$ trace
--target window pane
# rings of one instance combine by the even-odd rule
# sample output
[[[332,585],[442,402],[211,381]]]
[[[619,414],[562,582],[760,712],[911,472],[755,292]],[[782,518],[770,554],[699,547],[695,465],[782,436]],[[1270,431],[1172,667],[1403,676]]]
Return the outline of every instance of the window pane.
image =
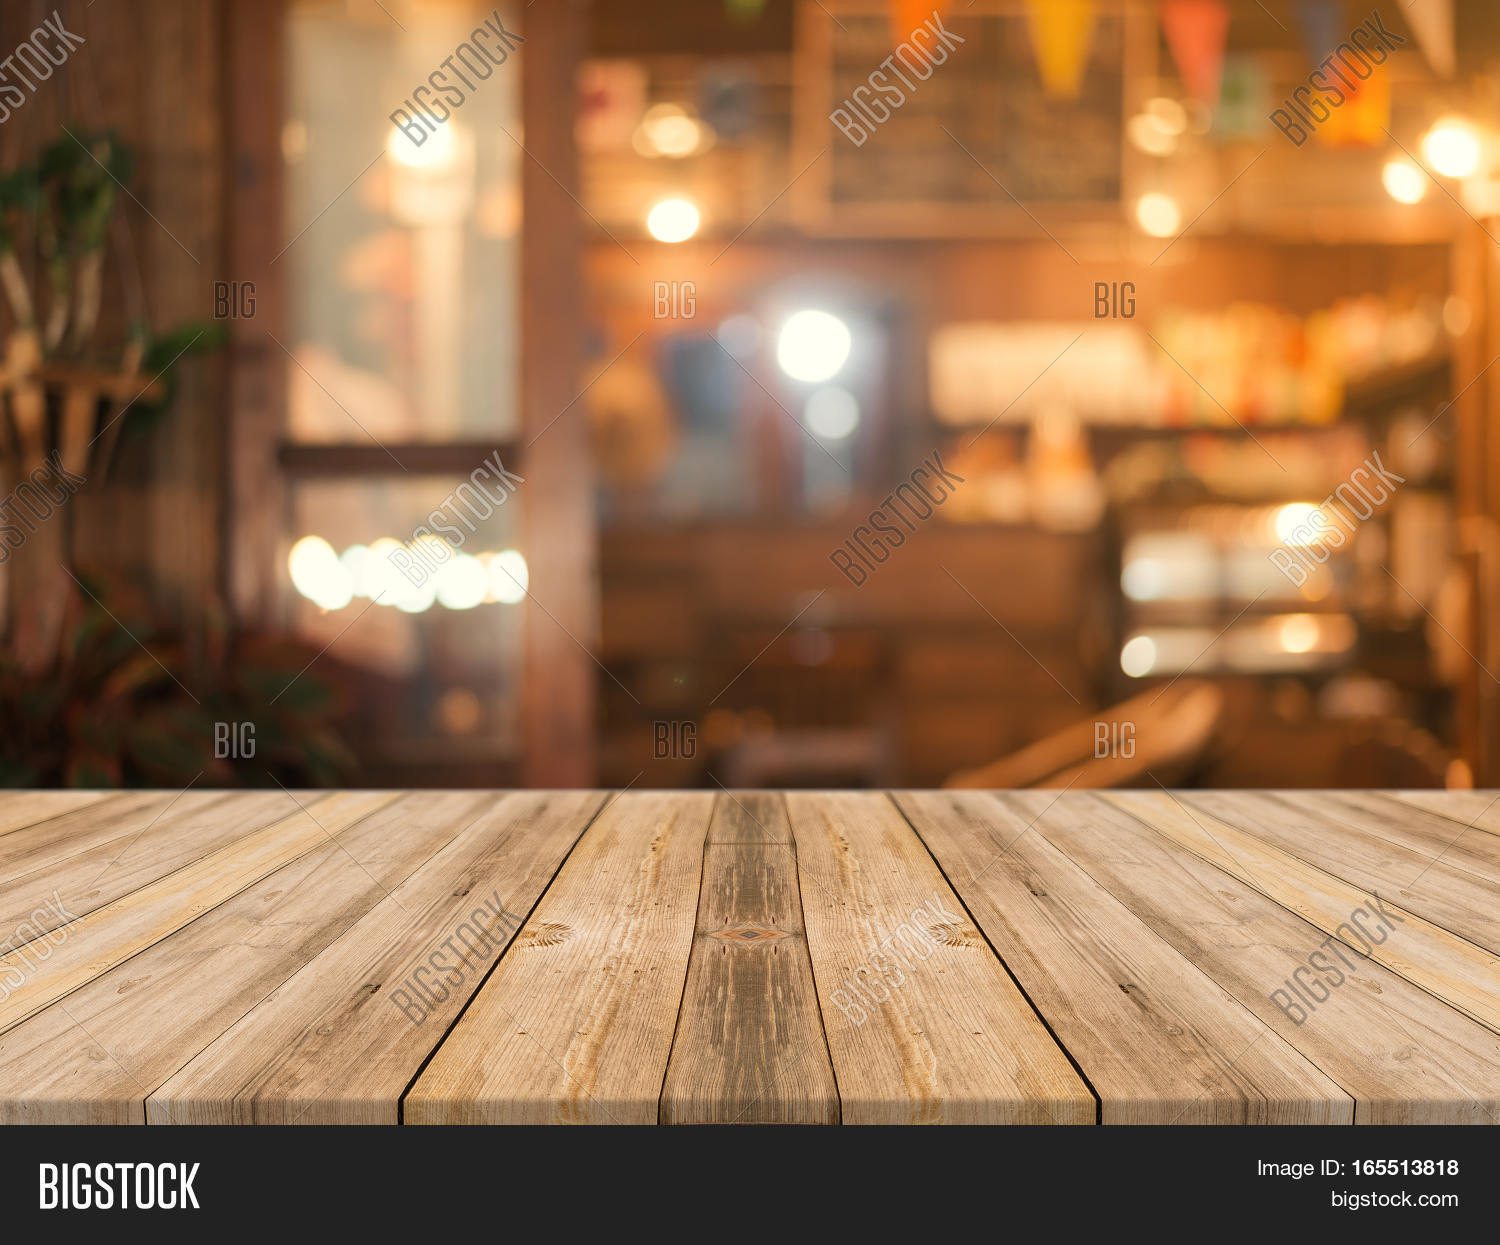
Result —
[[[512,435],[516,431],[521,150],[519,59],[494,32],[496,21],[507,36],[518,26],[511,6],[454,2],[379,7],[305,2],[293,4],[289,25],[286,115],[287,217],[291,242],[280,261],[290,267],[290,349],[300,366],[289,368],[289,433],[294,440],[315,442],[448,440]]]

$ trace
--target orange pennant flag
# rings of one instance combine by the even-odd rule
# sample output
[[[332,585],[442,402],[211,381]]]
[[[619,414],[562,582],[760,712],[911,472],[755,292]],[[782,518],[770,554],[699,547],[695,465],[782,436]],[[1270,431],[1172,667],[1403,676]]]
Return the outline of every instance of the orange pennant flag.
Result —
[[[1161,19],[1163,31],[1180,75],[1190,96],[1211,108],[1218,105],[1230,15],[1228,7],[1220,0],[1162,0]]]
[[[1389,75],[1378,71],[1363,81],[1353,81],[1353,89],[1341,86],[1346,96],[1344,103],[1333,110],[1327,121],[1320,126],[1317,132],[1322,141],[1330,147],[1371,146],[1381,145],[1388,137],[1387,129],[1390,123],[1391,93]]]
[[[934,0],[888,0],[893,39],[896,46],[907,41],[913,31],[920,28],[938,12],[946,8],[946,3],[938,3]]]

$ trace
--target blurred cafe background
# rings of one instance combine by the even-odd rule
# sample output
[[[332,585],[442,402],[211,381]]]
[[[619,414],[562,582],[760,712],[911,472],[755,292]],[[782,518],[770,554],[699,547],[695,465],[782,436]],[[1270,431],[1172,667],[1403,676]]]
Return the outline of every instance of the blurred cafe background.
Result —
[[[0,7],[0,142],[0,464],[0,782],[15,786],[1186,786],[1500,786],[1500,134],[1500,6],[1476,0],[989,0],[13,0]]]

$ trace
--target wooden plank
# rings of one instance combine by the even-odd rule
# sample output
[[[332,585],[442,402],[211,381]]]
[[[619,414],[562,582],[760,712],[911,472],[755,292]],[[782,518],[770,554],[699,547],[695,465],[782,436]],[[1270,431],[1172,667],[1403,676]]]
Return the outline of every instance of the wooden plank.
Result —
[[[1500,791],[1411,791],[1369,793],[1373,797],[1396,800],[1406,806],[1419,808],[1436,816],[1484,831],[1491,835],[1500,835]]]
[[[797,849],[808,942],[845,1123],[960,1122],[1094,1123],[1098,1103],[967,916],[933,861],[891,801],[885,795],[789,793],[786,798]]]
[[[44,922],[31,921],[37,936],[106,904],[296,810],[295,802],[283,791],[244,793],[204,801],[183,801],[142,827],[129,823],[129,832],[72,856],[60,863],[0,882],[0,929],[7,929],[34,910],[41,897],[57,894],[65,914],[53,911]]]
[[[400,798],[397,793],[342,792],[304,801],[309,811],[300,808],[291,815],[200,859],[162,879],[81,917],[45,938],[30,941],[0,959],[0,979],[19,980],[0,1001],[0,1032],[171,934],[267,874],[320,845],[375,810]]]
[[[1027,832],[1030,817],[1005,798],[978,792],[905,792],[894,797],[998,953],[1100,1098],[1102,1123],[1353,1123],[1353,1100],[1282,1038],[1265,1034],[1264,1026],[1050,842]]]
[[[804,927],[795,852],[783,798],[776,794],[719,795],[705,845],[696,930],[679,1017],[660,1102],[661,1123],[839,1123],[839,1100],[823,1031]]]
[[[397,1123],[400,1097],[510,941],[519,923],[495,912],[524,914],[536,901],[605,798],[598,792],[525,793],[493,797],[488,809],[346,933],[278,988],[150,1097],[147,1116],[154,1123]],[[443,997],[422,1005],[414,974],[422,987]]]
[[[1375,893],[1346,882],[1205,813],[1194,812],[1166,792],[1116,793],[1105,797],[1195,853],[1302,916],[1351,948],[1387,967],[1500,1033],[1500,956],[1416,916],[1385,898],[1378,907],[1396,912],[1397,931],[1376,942],[1350,922],[1355,909],[1371,909]],[[1264,816],[1275,817],[1273,806]]]
[[[1425,816],[1389,800],[1368,809],[1305,792],[1294,796],[1229,792],[1191,792],[1177,797],[1196,811],[1201,810],[1335,876],[1389,899],[1400,907],[1493,952],[1500,951],[1500,866],[1477,865],[1486,872],[1478,875],[1462,867],[1456,841],[1463,827],[1450,822],[1442,822],[1452,854],[1426,844],[1423,851],[1406,846],[1410,817]]]
[[[130,836],[141,832],[158,816],[186,805],[188,809],[207,807],[225,798],[222,792],[129,792],[101,802],[91,802],[74,811],[14,829],[0,837],[0,877],[12,878],[50,867],[102,844],[127,842]]]
[[[76,791],[52,792],[10,791],[0,796],[0,835],[51,819],[109,798],[109,793]]]
[[[1414,792],[1399,798],[1379,792],[1349,791],[1307,792],[1305,805],[1350,821],[1364,832],[1399,843],[1433,860],[1439,856],[1490,881],[1500,883],[1500,819],[1489,806],[1493,797],[1472,792],[1430,793],[1445,796],[1428,807],[1418,797],[1428,793]],[[1282,793],[1280,798],[1297,800],[1305,793]]]
[[[1061,849],[1159,935],[1354,1097],[1356,1124],[1493,1123],[1500,1119],[1500,1037],[1375,962],[1354,956],[1342,983],[1320,972],[1319,979],[1336,984],[1327,999],[1298,1020],[1271,996],[1316,953],[1327,955],[1331,940],[1314,925],[1101,797],[1082,794],[1015,793],[1005,797],[1036,820],[1031,830]]]
[[[327,842],[272,873],[209,913],[0,1035],[0,1123],[145,1124],[145,1097],[365,914],[494,802],[485,792],[422,793],[383,807],[345,831],[337,843]]]
[[[1389,790],[1378,792],[1331,792],[1331,795],[1365,795],[1371,800],[1369,807],[1375,807],[1379,802],[1394,801],[1402,808],[1421,808],[1422,813],[1446,823],[1436,828],[1446,844],[1462,829],[1481,829],[1489,836],[1475,841],[1475,846],[1490,860],[1492,843],[1489,838],[1500,834],[1500,790]],[[1417,825],[1430,826],[1434,823],[1424,817]],[[1445,822],[1457,822],[1453,829]]]
[[[694,935],[703,853],[713,800],[708,793],[631,793],[614,800],[589,829],[505,957],[404,1099],[403,1119],[408,1123],[655,1122]]]

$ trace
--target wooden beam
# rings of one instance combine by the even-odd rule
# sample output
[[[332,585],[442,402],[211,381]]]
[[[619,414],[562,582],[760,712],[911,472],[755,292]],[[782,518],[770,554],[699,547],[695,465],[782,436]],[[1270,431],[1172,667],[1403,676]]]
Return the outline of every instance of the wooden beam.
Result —
[[[524,141],[522,283],[522,435],[528,466],[522,493],[523,552],[529,564],[531,599],[527,602],[522,679],[523,782],[528,786],[575,787],[591,784],[595,770],[594,733],[598,613],[592,468],[585,411],[577,401],[582,382],[581,211],[575,199],[579,185],[574,137],[575,73],[583,48],[586,0],[559,0],[525,9],[522,54]]]

